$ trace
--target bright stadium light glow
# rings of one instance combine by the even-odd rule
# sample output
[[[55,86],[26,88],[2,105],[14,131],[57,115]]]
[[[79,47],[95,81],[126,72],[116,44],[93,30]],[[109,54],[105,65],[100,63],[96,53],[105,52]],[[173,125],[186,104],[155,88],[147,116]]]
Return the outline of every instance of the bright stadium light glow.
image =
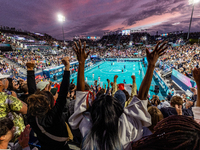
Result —
[[[189,5],[193,5],[191,4],[195,5],[193,4],[199,3],[200,0],[189,0]]]
[[[60,14],[58,14],[58,21],[60,22],[64,22],[65,20],[65,16],[64,16]]]

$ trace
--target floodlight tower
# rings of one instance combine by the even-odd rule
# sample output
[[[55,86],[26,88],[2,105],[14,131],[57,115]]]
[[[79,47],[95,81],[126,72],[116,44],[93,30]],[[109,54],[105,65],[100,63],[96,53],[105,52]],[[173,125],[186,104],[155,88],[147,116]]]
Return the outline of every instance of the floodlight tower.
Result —
[[[63,42],[65,43],[64,33],[63,24],[64,20],[65,22],[65,16],[64,16],[60,14],[58,14],[58,21],[62,23],[62,27],[63,37]]]
[[[189,29],[187,37],[187,40],[189,40],[189,36],[191,27],[192,20],[194,8],[194,5],[198,3],[200,0],[189,0],[189,5],[193,5],[193,9],[192,10],[190,22]]]

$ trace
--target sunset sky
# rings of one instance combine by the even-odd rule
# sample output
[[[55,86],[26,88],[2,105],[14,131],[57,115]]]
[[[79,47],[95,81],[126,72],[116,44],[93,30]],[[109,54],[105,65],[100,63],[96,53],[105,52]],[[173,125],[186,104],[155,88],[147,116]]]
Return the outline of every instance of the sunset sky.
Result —
[[[47,33],[58,39],[62,39],[62,24],[57,19],[58,13],[62,14],[66,17],[66,21],[63,24],[66,39],[72,39],[72,37],[77,35],[94,36],[103,36],[103,33],[106,32],[127,29],[131,29],[135,30],[140,29],[148,29],[148,32],[155,35],[157,30],[159,33],[164,33],[183,30],[186,33],[188,30],[192,7],[187,0],[8,0],[6,1],[0,1],[0,25],[5,26],[13,27],[24,30],[35,32]],[[200,3],[195,5],[191,31],[200,31]]]

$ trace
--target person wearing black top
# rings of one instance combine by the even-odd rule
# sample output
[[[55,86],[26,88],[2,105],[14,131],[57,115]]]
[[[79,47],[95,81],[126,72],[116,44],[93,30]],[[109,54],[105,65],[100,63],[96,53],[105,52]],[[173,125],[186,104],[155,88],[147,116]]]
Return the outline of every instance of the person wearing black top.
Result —
[[[68,134],[64,116],[63,117],[63,113],[64,107],[66,103],[66,99],[69,87],[70,80],[70,76],[69,65],[70,67],[69,58],[65,57],[62,61],[65,66],[65,72],[64,70],[63,80],[61,85],[60,90],[55,106],[53,106],[53,97],[51,93],[46,91],[42,91],[36,92],[36,87],[34,71],[33,70],[34,66],[34,62],[28,62],[27,65],[27,80],[29,92],[29,94],[33,94],[27,98],[28,105],[28,113],[27,118],[28,122],[31,126],[31,127],[37,135],[37,137],[41,145],[41,150],[69,150],[69,148],[67,142],[68,138]]]

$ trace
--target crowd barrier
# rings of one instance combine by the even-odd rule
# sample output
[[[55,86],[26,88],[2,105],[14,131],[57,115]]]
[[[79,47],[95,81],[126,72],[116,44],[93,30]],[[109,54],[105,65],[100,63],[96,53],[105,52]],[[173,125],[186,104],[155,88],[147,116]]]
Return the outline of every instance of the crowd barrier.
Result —
[[[89,71],[94,68],[97,67],[103,63],[104,62],[98,62],[97,64],[90,66],[86,68],[85,67],[85,72]],[[77,77],[77,72],[76,72],[72,74],[71,73],[70,79],[72,79],[76,77]]]
[[[107,61],[111,61],[124,62],[130,62],[141,61],[144,59],[142,58],[103,58],[101,59]]]
[[[191,87],[196,87],[196,85],[195,81],[179,72],[177,70],[173,69],[172,72],[171,79],[180,87],[185,91],[189,90],[189,92]]]
[[[169,90],[169,88],[164,80],[160,77],[156,71],[155,69],[154,71],[154,77],[158,79],[160,86],[164,89],[165,93]]]
[[[161,70],[162,68],[164,72],[170,71],[171,70],[171,66],[170,66],[166,64],[161,61],[159,61],[159,67]]]

